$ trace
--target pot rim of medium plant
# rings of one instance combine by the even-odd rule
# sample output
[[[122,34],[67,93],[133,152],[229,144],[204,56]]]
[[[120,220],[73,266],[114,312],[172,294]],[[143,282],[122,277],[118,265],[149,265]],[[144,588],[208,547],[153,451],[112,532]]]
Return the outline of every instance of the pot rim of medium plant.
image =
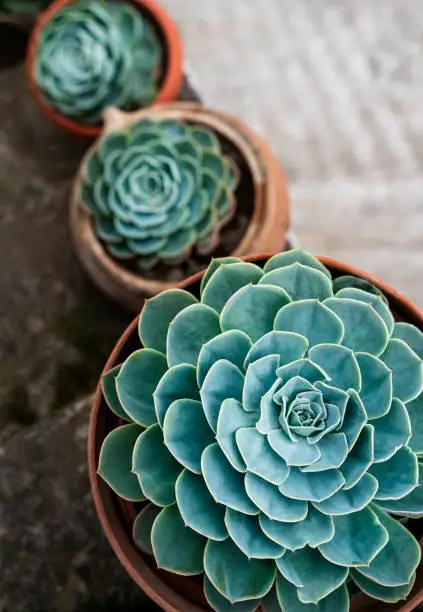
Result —
[[[153,559],[136,547],[132,539],[130,524],[137,516],[132,502],[127,502],[118,497],[97,474],[97,468],[101,444],[109,429],[106,423],[107,415],[119,422],[108,408],[102,395],[101,384],[99,380],[96,391],[90,418],[88,438],[88,464],[91,489],[97,513],[107,538],[115,553],[126,570],[140,588],[167,612],[203,612],[210,609],[202,596],[202,588],[191,578],[176,575],[157,569]],[[412,323],[423,330],[423,313],[403,295],[384,282],[361,270],[328,257],[317,257],[336,276],[344,274],[356,276],[366,280],[379,288],[388,299],[391,309],[399,319]],[[406,601],[395,604],[389,604],[372,599],[363,593],[351,597],[350,612],[412,612],[423,600],[423,561],[417,568],[415,585]],[[139,315],[128,326],[114,347],[103,369],[103,375],[132,352],[131,340],[136,336],[139,342],[137,332]],[[199,283],[205,271],[198,273],[179,284],[179,288],[188,290]],[[275,253],[263,253],[243,257],[242,260],[259,263],[268,260]],[[419,543],[422,548],[423,537]]]
[[[136,6],[140,12],[145,12],[156,25],[162,35],[166,49],[166,71],[153,104],[157,104],[171,101],[177,98],[182,86],[183,76],[183,45],[179,31],[174,21],[163,7],[154,0],[120,0]],[[103,130],[103,125],[86,125],[62,114],[46,102],[39,89],[34,76],[37,46],[40,35],[43,29],[56,13],[65,6],[73,3],[78,0],[54,0],[38,17],[31,35],[28,46],[26,63],[27,75],[30,88],[38,104],[45,115],[58,126],[71,133],[83,137],[93,139],[99,136]]]
[[[229,141],[240,154],[245,162],[252,179],[253,189],[252,198],[253,210],[247,229],[234,251],[226,255],[241,256],[266,250],[279,251],[285,248],[289,226],[289,202],[286,182],[281,167],[265,142],[240,120],[222,111],[207,108],[200,104],[189,102],[173,102],[130,113],[125,113],[114,108],[107,109],[105,133],[121,128],[142,118],[151,118],[176,119],[198,124],[209,128]],[[98,145],[96,141],[87,153],[81,165],[74,186],[70,209],[70,224],[72,237],[77,254],[84,268],[92,279],[104,292],[124,306],[136,312],[140,310],[144,298],[174,287],[179,283],[145,276],[142,272],[134,272],[109,255],[94,232],[91,217],[78,200],[79,189],[84,161]]]

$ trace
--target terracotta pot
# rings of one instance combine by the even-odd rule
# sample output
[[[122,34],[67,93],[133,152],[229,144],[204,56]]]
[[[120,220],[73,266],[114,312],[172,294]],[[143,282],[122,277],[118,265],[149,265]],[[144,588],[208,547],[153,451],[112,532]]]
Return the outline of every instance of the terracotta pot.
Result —
[[[153,558],[138,549],[132,539],[132,525],[136,512],[134,504],[123,500],[116,495],[97,474],[97,468],[101,444],[108,433],[119,424],[119,420],[108,408],[102,396],[100,382],[97,387],[91,414],[88,439],[88,463],[91,488],[97,512],[105,533],[116,555],[135,582],[159,605],[167,612],[198,612],[210,610],[203,595],[201,580],[175,575],[156,568]],[[319,257],[320,261],[329,268],[334,277],[344,274],[348,274],[366,279],[381,289],[388,299],[392,311],[396,319],[410,322],[423,331],[423,313],[401,294],[375,277],[353,267],[325,257]],[[418,568],[414,587],[406,601],[395,604],[387,604],[373,599],[361,593],[351,599],[350,612],[410,612],[423,602],[423,562]],[[125,359],[140,346],[137,330],[138,320],[137,316],[127,328],[115,346],[104,368],[103,374]],[[180,284],[180,288],[185,288],[198,297],[200,284],[203,273],[199,273]],[[243,258],[247,261],[263,263],[272,255],[267,253]],[[419,544],[423,548],[423,537]]]
[[[280,251],[285,249],[289,224],[289,204],[286,183],[280,165],[264,141],[240,120],[220,111],[208,109],[199,104],[186,102],[171,103],[132,113],[124,113],[110,108],[106,114],[106,131],[123,127],[143,117],[159,117],[183,120],[206,126],[230,143],[235,152],[243,161],[240,186],[248,181],[249,188],[248,203],[246,197],[238,198],[238,210],[249,205],[251,214],[248,228],[233,252],[226,255],[244,256],[249,253],[259,253],[265,250]],[[179,283],[154,277],[155,268],[149,277],[130,270],[108,254],[94,232],[90,215],[80,203],[77,196],[81,179],[80,173],[75,182],[71,206],[70,226],[75,248],[83,266],[96,284],[108,295],[126,307],[138,312],[145,298],[154,295],[163,290],[173,287]],[[200,268],[207,266],[207,259],[203,258]],[[87,155],[95,148],[95,143]],[[222,238],[225,231],[223,227]]]
[[[171,101],[176,99],[181,89],[183,77],[183,49],[181,37],[175,24],[163,7],[154,0],[122,0],[131,2],[156,25],[165,51],[165,63],[163,80],[154,103],[161,103]],[[40,92],[34,76],[35,68],[36,50],[41,32],[44,27],[58,11],[76,0],[54,0],[44,12],[39,15],[29,42],[27,54],[27,75],[30,87],[41,109],[49,119],[65,130],[79,136],[94,139],[102,133],[103,125],[96,126],[86,125],[63,115],[47,103]]]

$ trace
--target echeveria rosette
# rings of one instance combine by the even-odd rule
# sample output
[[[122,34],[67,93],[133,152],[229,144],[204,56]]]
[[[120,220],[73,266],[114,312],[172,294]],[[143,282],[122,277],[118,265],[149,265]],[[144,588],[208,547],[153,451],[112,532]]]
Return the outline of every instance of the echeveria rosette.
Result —
[[[423,391],[423,333],[408,323],[396,323],[380,290],[360,279],[343,277],[332,280],[330,272],[308,253],[296,250],[270,258],[263,267],[233,259],[213,260],[202,280],[201,302],[184,290],[167,291],[146,302],[138,326],[143,346],[103,378],[103,388],[110,408],[130,423],[113,430],[105,440],[100,458],[99,472],[120,496],[135,500],[145,497],[148,501],[135,522],[134,539],[143,550],[153,553],[159,567],[185,575],[205,573],[204,586],[207,599],[214,610],[249,612],[261,605],[265,611],[348,611],[349,605],[348,585],[351,581],[369,596],[392,603],[408,596],[420,558],[419,544],[398,517],[423,517]],[[132,444],[122,442],[129,435]]]
[[[148,269],[161,262],[170,265],[179,263],[188,257],[194,246],[201,255],[210,252],[218,244],[220,228],[231,219],[236,207],[235,194],[240,172],[232,159],[224,154],[215,133],[206,127],[175,120],[156,120],[144,118],[122,131],[114,131],[104,136],[86,160],[82,169],[82,181],[78,196],[80,200],[93,215],[95,230],[111,255],[122,260],[135,260],[142,269]]]
[[[61,8],[42,29],[37,43],[35,65],[35,79],[41,93],[48,104],[64,115],[87,124],[101,124],[103,110],[109,106],[116,106],[122,109],[131,109],[149,105],[156,98],[162,58],[162,47],[153,28],[130,2],[118,2],[99,0],[79,0]]]

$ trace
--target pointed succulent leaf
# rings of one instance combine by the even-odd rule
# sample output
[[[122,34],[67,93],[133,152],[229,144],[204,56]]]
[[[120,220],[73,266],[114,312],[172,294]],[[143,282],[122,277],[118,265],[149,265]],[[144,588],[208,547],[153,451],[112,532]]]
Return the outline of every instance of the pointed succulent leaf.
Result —
[[[252,345],[251,341],[247,335],[243,332],[238,330],[230,330],[219,335],[212,339],[203,346],[199,355],[197,367],[197,377],[199,386],[201,387],[208,372],[215,362],[221,359],[229,361],[242,370],[245,358]]]
[[[217,502],[244,513],[253,515],[258,514],[259,510],[251,500],[244,487],[244,475],[233,469],[217,443],[209,446],[204,452],[202,458],[202,472],[204,479],[211,494]]]
[[[249,497],[262,512],[271,519],[278,521],[293,522],[301,521],[306,517],[308,508],[306,502],[297,500],[290,499],[281,494],[278,488],[270,483],[252,473],[247,472],[245,479],[245,488]]]
[[[305,354],[308,348],[308,340],[303,336],[297,333],[278,331],[270,331],[259,339],[251,348],[245,359],[244,367],[247,368],[250,364],[263,357],[270,355],[279,355],[279,365],[285,365],[302,358]]]
[[[335,610],[338,612],[348,612],[349,608],[349,597],[347,588],[344,584],[338,588],[326,597],[322,599],[316,604],[303,603],[299,598],[299,593],[297,588],[280,574],[277,576],[277,594],[280,605],[283,612],[331,612]]]
[[[400,516],[411,517],[423,517],[423,464],[419,462],[418,465],[419,474],[418,481],[418,486],[413,489],[410,493],[399,499],[395,500],[379,500],[375,503],[383,509],[391,514]]]
[[[215,540],[225,540],[228,536],[224,521],[225,511],[225,507],[214,500],[201,476],[194,474],[188,470],[183,470],[176,481],[176,499],[180,513],[185,524],[198,533],[208,538]]]
[[[164,442],[166,446],[179,463],[193,472],[199,474],[201,473],[201,456],[206,447],[213,443],[214,439],[213,433],[206,419],[203,411],[201,402],[189,399],[178,399],[173,402],[169,408],[165,416],[163,428]]]
[[[148,426],[156,422],[156,415],[154,405],[153,394],[161,378],[167,370],[167,364],[165,356],[161,353],[152,349],[139,349],[130,355],[123,365],[116,379],[117,394],[121,404],[132,420],[141,425]]]
[[[263,275],[262,269],[258,266],[252,263],[243,262],[239,263],[221,265],[215,272],[208,282],[201,296],[201,302],[213,308],[216,312],[221,313],[223,308],[230,297],[243,287],[249,283],[256,284]]]
[[[276,567],[273,560],[253,559],[249,560],[231,540],[228,539],[222,542],[208,541],[204,556],[204,567],[206,575],[218,592],[232,603],[261,598],[271,589],[275,579]]]
[[[340,468],[346,482],[345,483],[343,489],[349,489],[355,485],[367,471],[370,466],[373,462],[374,449],[374,429],[372,425],[367,424],[363,428],[360,433],[346,460]]]
[[[279,419],[281,414],[279,405],[274,400],[274,389],[277,381],[262,398],[260,404],[260,417],[256,424],[257,429],[260,434],[264,435],[268,434],[272,431],[279,431],[281,424]]]
[[[367,420],[367,417],[365,409],[358,394],[355,390],[351,389],[348,391],[349,397],[347,404],[343,422],[342,429],[347,439],[347,442],[350,449],[354,446]]]
[[[280,429],[271,431],[268,435],[268,441],[272,449],[286,462],[288,466],[301,466],[313,464],[320,459],[321,455],[318,445],[310,445],[305,438],[299,438],[295,441],[292,441],[285,432]]]
[[[368,567],[358,567],[356,571],[383,586],[392,587],[408,584],[412,577],[420,561],[421,555],[420,547],[417,541],[407,528],[398,521],[389,516],[384,510],[380,509],[376,506],[372,506],[372,510],[378,518],[381,524],[388,531],[389,539],[386,545],[377,556],[373,559]]]
[[[378,482],[371,474],[365,473],[357,483],[352,487],[348,489],[342,488],[329,498],[319,503],[313,502],[313,505],[321,512],[330,516],[344,515],[361,510],[367,506],[371,502],[375,495],[378,487]]]
[[[416,398],[422,392],[423,386],[423,368],[422,359],[402,340],[393,338],[389,341],[387,346],[380,358],[392,371],[393,385],[393,396],[406,403]]]
[[[300,263],[304,265],[318,270],[326,275],[331,280],[331,274],[327,268],[317,259],[305,251],[298,249],[291,249],[291,250],[275,255],[268,260],[264,266],[264,270],[266,273],[276,269],[285,267],[296,263]]]
[[[152,555],[153,551],[151,541],[151,535],[153,524],[158,515],[162,509],[149,502],[140,512],[135,519],[133,526],[133,538],[137,546],[146,553]]]
[[[215,362],[208,372],[200,391],[201,398],[205,415],[211,428],[216,432],[220,408],[224,400],[228,398],[233,398],[241,402],[244,382],[244,377],[240,370],[232,363],[224,359]]]
[[[423,391],[417,398],[406,405],[411,424],[412,436],[408,443],[409,447],[416,453],[423,454]]]
[[[121,364],[114,367],[104,374],[102,375],[101,382],[102,389],[104,397],[108,406],[112,411],[115,414],[119,417],[127,421],[131,420],[129,416],[123,408],[118,397],[116,387],[116,378],[119,374],[122,366]]]
[[[354,351],[363,351],[378,356],[384,351],[388,342],[388,331],[386,326],[382,319],[371,304],[353,299],[336,297],[324,301],[325,305],[338,315],[344,326],[344,335],[342,341],[342,345]]]
[[[341,319],[329,308],[316,299],[308,299],[297,302],[293,302],[288,304],[281,309],[276,316],[275,323],[275,330],[295,332],[306,337],[309,343],[310,347],[324,342],[337,344],[342,340],[344,333],[344,328]]]
[[[236,444],[246,465],[248,471],[275,485],[279,485],[283,483],[288,476],[290,469],[282,458],[275,453],[269,444],[265,436],[261,435],[255,427],[241,427],[236,433]]]
[[[315,346],[310,349],[309,354],[311,361],[317,364],[327,375],[330,379],[330,384],[343,390],[347,390],[351,388],[359,391],[361,387],[361,376],[358,364],[353,352],[349,349],[343,346],[328,344],[321,344]]]
[[[217,270],[223,265],[236,264],[241,264],[243,263],[241,259],[234,257],[222,257],[218,258],[212,258],[212,259],[201,280],[200,291],[202,295],[209,281]]]
[[[318,381],[322,381],[326,380],[326,375],[323,370],[307,358],[296,360],[288,364],[279,367],[276,373],[283,383],[285,383],[295,376],[299,376],[307,380],[313,384]]]
[[[221,332],[219,322],[219,316],[214,310],[203,304],[194,304],[181,311],[173,320],[169,327],[167,338],[167,354],[169,365],[172,366],[184,363],[196,365],[202,346]]]
[[[145,301],[139,320],[139,334],[141,341],[146,348],[151,348],[166,353],[166,341],[169,325],[178,313],[187,307],[199,301],[190,293],[186,291],[178,289],[173,289],[161,293],[154,297]]]
[[[145,497],[137,478],[132,472],[132,454],[134,446],[143,429],[139,426],[135,424],[127,424],[119,427],[111,431],[106,437],[103,442],[100,453],[98,469],[98,473],[119,496],[130,501],[144,501]]]
[[[415,326],[408,323],[402,322],[396,322],[394,328],[392,338],[403,340],[422,360],[423,358],[423,335],[422,331]]]
[[[332,284],[328,277],[322,272],[312,267],[306,266],[297,262],[290,265],[267,272],[264,275],[259,281],[259,285],[269,285],[282,288],[288,294],[292,301],[298,301],[308,299],[318,299],[322,301],[333,296]]]
[[[231,329],[238,329],[245,332],[251,339],[254,342],[273,329],[274,321],[277,312],[286,304],[290,301],[288,294],[282,289],[278,287],[257,285],[247,285],[238,290],[228,301],[224,307],[221,314],[220,319],[222,331],[227,331]]]
[[[232,603],[227,599],[217,590],[205,575],[204,582],[204,593],[207,601],[211,608],[217,612],[255,612],[260,605],[261,599],[253,599]]]
[[[181,466],[177,463],[169,451],[164,444],[163,435],[161,427],[157,424],[151,426],[143,433],[138,438],[133,449],[132,464],[132,471],[137,476],[146,497],[155,504],[161,506],[169,506],[175,502],[175,482],[181,470]]]
[[[373,598],[388,603],[395,603],[407,597],[413,587],[415,580],[415,573],[412,577],[409,583],[407,584],[394,587],[385,587],[359,573],[356,569],[351,569],[350,574],[351,578],[361,591]]]
[[[319,550],[326,559],[334,564],[349,567],[368,565],[380,552],[387,544],[389,537],[388,531],[381,523],[376,513],[367,507],[357,512],[341,516],[334,516],[335,535],[330,541],[319,546]]]
[[[203,573],[203,556],[205,547],[207,540],[203,537],[185,525],[176,505],[173,505],[163,509],[157,517],[153,525],[151,538],[154,554],[158,567],[179,574],[188,576]]]
[[[323,501],[337,492],[343,485],[345,481],[340,471],[335,469],[330,469],[320,472],[310,473],[306,473],[297,468],[292,468],[288,477],[279,489],[283,495],[295,500],[302,500],[318,502]]]
[[[220,409],[217,426],[216,439],[221,449],[232,466],[237,470],[241,472],[246,472],[246,465],[238,447],[236,439],[237,432],[243,428],[248,428],[253,426],[257,420],[257,416],[253,413],[245,411],[241,403],[237,399],[229,398],[223,401]]]
[[[360,278],[356,276],[347,275],[343,275],[333,280],[333,289],[336,295],[337,294],[346,288],[352,288],[362,290],[379,297],[387,304],[388,302],[381,290],[367,280]]]
[[[375,496],[375,500],[390,500],[399,499],[410,493],[418,485],[418,464],[416,455],[407,447],[403,446],[389,459],[380,463],[374,463],[369,470],[372,475],[378,480],[379,484],[378,490]]]
[[[290,550],[297,550],[302,548],[307,545],[314,548],[332,539],[334,532],[334,523],[331,517],[321,513],[313,506],[309,505],[307,516],[301,521],[294,523],[289,523],[270,519],[264,514],[260,514],[259,519],[261,528],[266,535],[271,539]]]
[[[385,416],[371,420],[374,427],[374,462],[377,463],[386,461],[396,453],[400,448],[408,443],[412,434],[411,422],[405,406],[399,399],[393,398],[389,412]]]
[[[279,356],[275,355],[269,355],[260,359],[249,365],[245,377],[242,395],[242,400],[245,410],[253,412],[260,410],[262,398],[270,389],[274,383],[276,376],[276,372],[279,365]]]
[[[298,587],[298,595],[301,602],[316,604],[338,588],[345,582],[348,574],[348,568],[335,565],[326,560],[320,553],[318,549],[314,549],[307,547],[296,551],[287,551],[281,558],[276,560],[276,564],[280,573],[290,582]]]
[[[344,298],[357,300],[372,305],[384,322],[387,328],[390,337],[394,328],[394,318],[388,306],[381,296],[375,295],[367,291],[353,287],[349,287],[340,290],[336,295],[336,298]]]
[[[318,447],[322,457],[316,462],[310,465],[303,467],[302,471],[305,473],[310,472],[319,472],[333,468],[338,468],[342,465],[346,458],[349,450],[347,439],[344,433],[341,432],[323,437],[318,443]]]
[[[350,396],[345,390],[339,389],[332,385],[332,380],[329,380],[325,382],[319,380],[314,384],[315,388],[321,391],[325,405],[329,405],[330,404],[335,406],[338,408],[342,424],[346,409]]]
[[[154,403],[158,422],[163,427],[164,419],[168,409],[173,402],[178,399],[190,399],[195,400],[199,399],[199,391],[196,378],[196,370],[194,366],[186,364],[180,364],[169,369],[163,376],[159,382],[153,394]]]
[[[371,419],[382,417],[388,412],[391,404],[393,395],[392,372],[383,361],[374,356],[364,352],[356,352],[355,356],[360,369],[361,377],[361,383],[360,398],[365,408],[368,418]]]
[[[229,535],[234,542],[249,559],[276,559],[284,554],[285,548],[277,544],[266,536],[261,529],[258,517],[246,515],[228,508],[226,511],[225,522]]]

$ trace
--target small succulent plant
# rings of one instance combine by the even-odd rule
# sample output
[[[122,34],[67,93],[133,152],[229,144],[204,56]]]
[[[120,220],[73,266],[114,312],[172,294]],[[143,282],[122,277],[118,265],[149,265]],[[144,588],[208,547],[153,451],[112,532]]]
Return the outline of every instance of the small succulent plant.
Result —
[[[124,109],[149,105],[156,97],[162,59],[162,49],[154,29],[129,2],[117,2],[101,0],[78,0],[59,10],[41,31],[36,50],[35,79],[41,93],[48,104],[63,114],[86,124],[100,124],[104,108],[112,105]]]
[[[395,322],[384,295],[367,281],[352,277],[331,278],[329,270],[305,251],[293,250],[270,258],[264,268],[232,258],[212,261],[201,282],[201,301],[184,290],[166,291],[145,303],[138,326],[143,347],[103,377],[103,392],[112,411],[130,423],[117,427],[103,441],[98,472],[121,497],[135,501],[148,500],[134,523],[134,540],[144,551],[154,554],[158,566],[183,575],[204,574],[204,593],[212,608],[219,612],[264,610],[342,612],[349,610],[349,585],[388,603],[405,598],[412,587],[420,557],[420,545],[398,517],[423,517],[423,333],[409,323]]]
[[[235,208],[234,192],[238,182],[239,170],[230,158],[223,154],[217,137],[210,129],[181,121],[142,119],[125,130],[112,132],[105,135],[83,165],[79,199],[93,215],[95,230],[111,255],[119,259],[135,260],[142,269],[149,269],[158,263],[175,264],[187,258],[194,245],[199,253],[209,253],[219,241],[219,230],[233,215]]]

